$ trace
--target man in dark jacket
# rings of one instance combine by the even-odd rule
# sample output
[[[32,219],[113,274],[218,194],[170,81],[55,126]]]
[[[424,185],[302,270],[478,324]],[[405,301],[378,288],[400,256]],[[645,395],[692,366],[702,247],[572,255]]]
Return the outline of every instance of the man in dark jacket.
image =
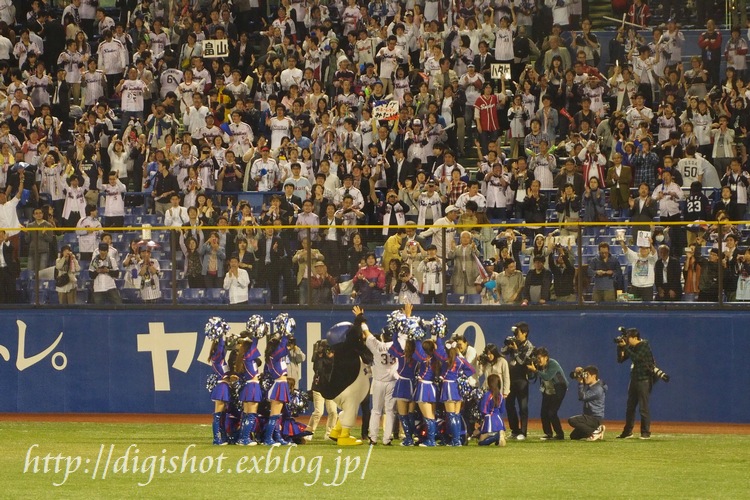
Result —
[[[682,269],[678,259],[671,257],[669,247],[662,245],[658,249],[659,259],[655,264],[654,269],[657,294],[656,300],[663,301],[680,301],[682,296],[682,290],[681,277]]]
[[[9,304],[15,302],[15,282],[20,273],[20,267],[18,259],[14,257],[14,249],[4,230],[0,230],[0,304]]]

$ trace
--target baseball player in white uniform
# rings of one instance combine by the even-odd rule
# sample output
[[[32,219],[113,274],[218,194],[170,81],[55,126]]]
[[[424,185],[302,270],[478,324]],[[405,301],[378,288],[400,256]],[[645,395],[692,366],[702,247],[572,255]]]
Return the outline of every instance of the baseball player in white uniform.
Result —
[[[367,347],[372,353],[374,358],[372,368],[373,375],[371,388],[372,402],[371,418],[369,424],[369,437],[371,444],[376,444],[382,415],[385,414],[383,441],[383,445],[389,445],[392,439],[396,406],[393,393],[397,377],[397,359],[388,352],[393,341],[383,342],[369,332],[365,342]]]

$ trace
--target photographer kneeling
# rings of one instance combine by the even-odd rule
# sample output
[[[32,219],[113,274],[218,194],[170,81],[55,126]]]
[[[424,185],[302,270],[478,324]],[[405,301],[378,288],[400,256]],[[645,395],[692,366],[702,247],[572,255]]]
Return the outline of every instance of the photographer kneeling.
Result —
[[[561,367],[557,361],[550,358],[547,349],[542,346],[534,350],[534,354],[530,359],[531,363],[527,367],[531,373],[536,373],[540,379],[540,388],[542,393],[541,418],[544,435],[540,440],[563,440],[565,436],[557,413],[561,405],[567,391],[568,382]],[[555,435],[551,435],[554,429]]]
[[[578,399],[584,403],[583,414],[570,417],[567,422],[574,429],[569,436],[573,440],[584,440],[593,441],[603,439],[605,428],[603,424],[605,409],[605,394],[608,386],[600,380],[597,367],[591,365],[584,368],[578,367],[569,375],[578,381]]]

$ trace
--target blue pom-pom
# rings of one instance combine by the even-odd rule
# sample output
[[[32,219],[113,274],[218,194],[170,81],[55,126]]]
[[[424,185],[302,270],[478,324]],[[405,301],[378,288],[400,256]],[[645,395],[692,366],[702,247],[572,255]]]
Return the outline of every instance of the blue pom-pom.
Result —
[[[268,334],[270,329],[269,324],[265,322],[262,316],[256,314],[251,316],[246,323],[246,329],[250,334],[253,337],[258,339],[262,338]]]
[[[217,374],[213,373],[209,375],[208,376],[206,380],[206,389],[210,392],[212,392],[219,380],[219,378]]]
[[[309,408],[310,398],[308,392],[295,389],[290,394],[290,399],[287,406],[289,412],[292,417],[296,417],[305,412]]]
[[[468,381],[468,378],[462,375],[457,380],[457,384],[459,393],[463,400],[468,402],[471,395],[472,388]]]
[[[443,314],[439,313],[429,322],[429,328],[431,335],[439,337],[445,337],[447,333],[447,318]]]
[[[225,336],[229,331],[229,326],[227,322],[221,317],[216,316],[209,319],[205,327],[205,333],[206,337],[213,341],[216,341]]]
[[[280,313],[273,321],[273,333],[278,334],[284,336],[292,336],[294,332],[296,325],[296,321],[292,318],[286,313]]]
[[[329,345],[333,346],[337,344],[342,343],[345,341],[347,333],[352,326],[352,322],[341,322],[332,326],[327,332],[325,337]]]
[[[416,317],[410,317],[406,319],[405,332],[409,339],[415,340],[419,340],[423,339],[427,335],[423,327],[420,319]]]
[[[497,284],[495,280],[490,280],[485,283],[484,282],[484,287],[489,290],[493,290],[496,289]]]
[[[268,171],[268,170],[264,168],[263,167],[260,171],[261,176],[263,176],[267,175]]]

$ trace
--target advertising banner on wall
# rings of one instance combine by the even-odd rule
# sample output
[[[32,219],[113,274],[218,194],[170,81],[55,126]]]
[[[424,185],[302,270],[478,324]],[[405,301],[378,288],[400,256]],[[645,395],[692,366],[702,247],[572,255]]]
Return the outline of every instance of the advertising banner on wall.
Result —
[[[218,313],[205,310],[117,310],[0,310],[0,412],[50,412],[209,413],[213,407],[204,384],[210,371],[208,363],[210,344],[202,333],[207,319]],[[746,331],[750,313],[734,312],[665,313],[661,311],[629,313],[600,311],[535,312],[476,310],[447,311],[450,333],[464,335],[480,354],[488,342],[502,346],[514,323],[525,320],[530,326],[530,340],[537,346],[545,346],[567,373],[577,366],[598,365],[602,379],[608,383],[607,419],[623,419],[630,363],[617,364],[614,340],[618,326],[637,327],[651,344],[658,366],[672,377],[669,383],[659,382],[654,389],[651,409],[655,419],[673,421],[750,422],[750,406],[745,385],[750,376],[750,367],[743,353],[750,353],[750,337]],[[295,339],[308,358],[302,365],[300,387],[309,389],[312,372],[311,354],[313,346],[336,323],[354,318],[350,311],[289,311],[296,321]],[[237,310],[219,312],[236,332],[241,332],[250,313]],[[576,384],[572,380],[560,415],[580,413]],[[367,311],[368,324],[374,332],[384,327],[387,311]],[[532,418],[538,416],[540,396],[538,383],[533,382],[530,400]],[[433,314],[415,312],[428,320]],[[265,318],[270,321],[276,313],[264,313]]]

